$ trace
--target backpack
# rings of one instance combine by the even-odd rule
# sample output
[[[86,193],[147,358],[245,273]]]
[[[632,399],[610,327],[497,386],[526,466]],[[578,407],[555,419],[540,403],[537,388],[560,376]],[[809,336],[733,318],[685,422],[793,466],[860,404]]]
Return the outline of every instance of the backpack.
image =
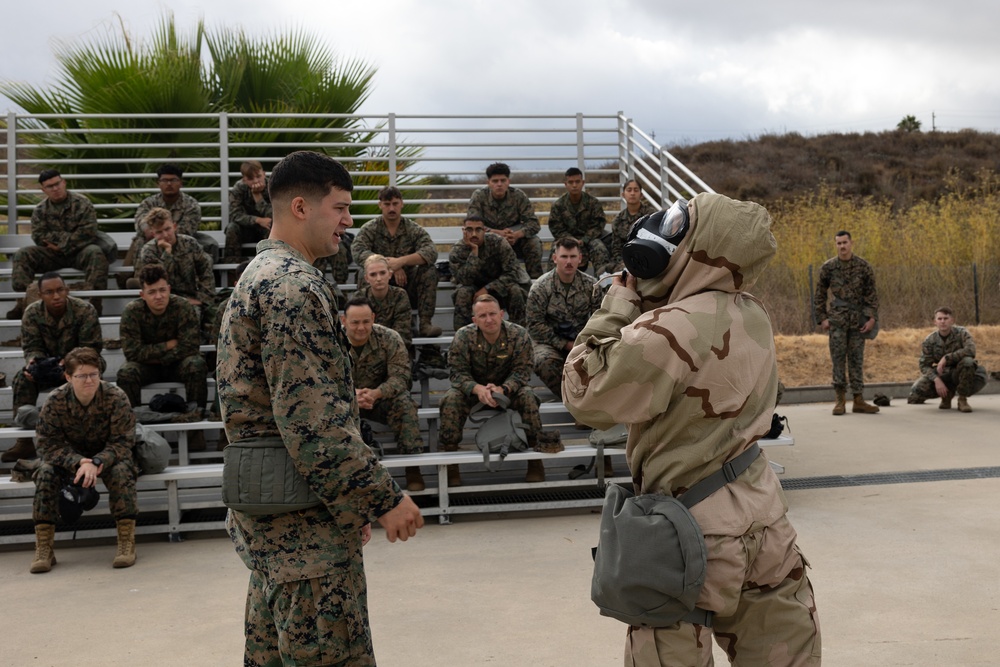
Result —
[[[168,464],[171,454],[171,447],[165,438],[159,433],[138,423],[135,428],[135,443],[134,447],[135,459],[141,474],[156,474],[162,472]]]
[[[497,408],[491,408],[481,403],[474,407],[469,418],[472,423],[479,425],[476,435],[476,443],[484,458],[484,464],[490,472],[497,472],[510,451],[525,451],[529,448],[523,422],[518,411],[508,409],[510,402],[505,395],[494,392],[493,396],[497,403]],[[490,454],[500,454],[500,460],[495,466],[490,460]]]

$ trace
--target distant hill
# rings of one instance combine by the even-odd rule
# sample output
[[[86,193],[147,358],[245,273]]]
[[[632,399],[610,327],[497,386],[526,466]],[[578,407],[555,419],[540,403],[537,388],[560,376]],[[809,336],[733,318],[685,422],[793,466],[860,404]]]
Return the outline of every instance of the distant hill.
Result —
[[[1000,134],[964,130],[957,132],[914,132],[892,131],[858,134],[830,134],[808,137],[793,133],[781,135],[764,135],[754,140],[735,141],[727,140],[672,147],[667,149],[718,192],[737,199],[752,200],[766,205],[780,199],[792,199],[815,190],[824,182],[847,196],[873,197],[890,201],[895,209],[906,208],[920,200],[935,200],[949,189],[946,184],[975,186],[979,181],[975,176],[984,170],[1000,172]]]

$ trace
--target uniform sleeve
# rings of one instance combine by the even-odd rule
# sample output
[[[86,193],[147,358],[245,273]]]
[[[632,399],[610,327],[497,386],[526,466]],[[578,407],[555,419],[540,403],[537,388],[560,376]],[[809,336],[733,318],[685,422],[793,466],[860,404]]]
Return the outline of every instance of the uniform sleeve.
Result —
[[[162,257],[155,239],[143,243],[135,260],[134,266],[135,270],[134,275],[138,276],[145,265],[158,263],[163,265],[169,275],[175,275],[176,268],[172,256],[167,256],[164,252]]]
[[[110,431],[109,440],[104,449],[98,454],[107,467],[123,460],[131,458],[135,440],[135,415],[127,397],[123,391],[110,391],[106,388],[107,393],[106,408],[110,416]]]
[[[549,300],[551,296],[550,282],[538,280],[529,291],[526,307],[526,323],[531,338],[536,344],[552,346],[558,349],[564,345],[563,339],[559,338],[546,319]]]
[[[33,307],[22,320],[21,329],[21,344],[27,366],[35,359],[43,358],[48,355],[39,324],[39,317],[42,313]]]
[[[449,255],[449,264],[453,279],[456,284],[475,287],[481,271],[481,257],[473,256],[469,247],[461,242],[457,242],[453,246]],[[482,252],[482,246],[479,251]]]
[[[415,235],[415,248],[414,252],[420,255],[427,265],[433,266],[437,260],[438,254],[436,247],[429,233],[422,227],[414,223],[412,229]]]
[[[180,307],[178,314],[179,321],[178,328],[178,345],[169,353],[174,361],[179,361],[187,357],[199,354],[200,336],[200,310],[181,297],[177,297],[177,303]]]
[[[540,223],[535,213],[534,208],[526,194],[518,190],[517,209],[517,217],[518,223],[522,225],[522,231],[526,238],[535,237],[540,231]]]
[[[200,204],[192,197],[183,194],[185,204],[180,218],[177,222],[179,232],[192,237],[199,231],[201,222],[201,213]]]
[[[381,391],[383,399],[390,399],[402,394],[409,393],[412,383],[411,374],[412,372],[408,353],[401,337],[395,331],[388,331],[385,339],[387,346],[387,380],[377,387]]]
[[[964,328],[960,330],[956,329],[954,333],[960,336],[961,347],[946,355],[947,359],[946,364],[950,366],[956,365],[963,359],[967,357],[975,358],[976,354],[976,349],[974,341],[971,335]]]
[[[486,220],[484,208],[484,188],[481,188],[473,192],[468,207],[467,216],[478,216]]]
[[[98,227],[96,211],[92,203],[85,198],[81,197],[74,200],[74,218],[75,225],[73,229],[67,233],[64,242],[58,244],[65,254],[75,254],[88,245],[95,243],[97,237]]]
[[[391,321],[389,327],[398,333],[407,345],[412,342],[412,311],[410,307],[408,296],[402,292],[395,292],[399,298],[395,300]]]
[[[298,471],[323,501],[339,525],[347,529],[359,528],[389,511],[402,500],[402,494],[390,475],[358,434],[355,399],[349,369],[339,342],[340,330],[327,298],[320,294],[316,285],[278,279],[261,297],[261,356],[271,393],[272,413],[283,441]]]
[[[87,303],[85,308],[82,308],[79,312],[79,320],[77,336],[79,346],[84,347],[89,347],[101,354],[103,347],[103,336],[98,315],[93,306]],[[104,362],[103,357],[100,361]]]
[[[507,395],[513,395],[522,388],[529,385],[533,369],[533,352],[531,340],[526,331],[522,329],[518,330],[512,327],[512,331],[516,332],[513,342],[513,366],[511,372],[502,384],[506,391]]]
[[[197,278],[196,298],[206,305],[214,305],[216,295],[212,261],[209,255],[202,250],[199,244],[194,253],[193,251],[193,259],[195,271]]]
[[[879,300],[876,285],[874,271],[870,265],[866,263],[862,281],[861,296],[863,307],[862,312],[865,320],[873,317],[877,317],[879,306]]]
[[[553,238],[558,239],[571,235],[569,227],[568,214],[564,199],[560,197],[551,206],[548,219],[548,226]]]
[[[253,227],[257,224],[252,219],[259,216],[254,209],[247,206],[246,201],[248,199],[253,202],[252,196],[248,189],[241,181],[231,188],[229,194],[229,222],[245,228]]]
[[[820,269],[819,276],[815,292],[813,296],[813,304],[815,323],[819,324],[828,319],[827,308],[828,293],[830,286],[831,278],[829,264],[825,262]]]
[[[591,241],[599,238],[604,234],[607,222],[606,216],[600,203],[596,197],[590,196],[587,213],[587,231],[582,240]]]
[[[470,396],[477,384],[472,375],[470,359],[471,350],[467,332],[461,332],[456,334],[448,354],[448,363],[450,371],[450,379],[452,387],[461,392],[466,396]]]
[[[145,198],[137,207],[134,219],[134,225],[137,232],[144,232],[145,219],[148,214],[154,207],[151,198]]]
[[[931,334],[925,338],[922,344],[919,366],[921,375],[930,380],[933,380],[938,377],[936,366],[940,358],[940,352],[935,344],[936,334]]]
[[[488,290],[494,285],[506,285],[512,287],[517,285],[518,270],[519,266],[515,252],[509,243],[497,235],[495,244],[499,250],[502,269],[500,276],[486,285]]]
[[[78,467],[84,456],[76,452],[64,436],[63,429],[71,425],[63,423],[68,421],[65,394],[61,393],[51,395],[41,408],[36,429],[36,446],[40,456],[45,463],[74,472]]]

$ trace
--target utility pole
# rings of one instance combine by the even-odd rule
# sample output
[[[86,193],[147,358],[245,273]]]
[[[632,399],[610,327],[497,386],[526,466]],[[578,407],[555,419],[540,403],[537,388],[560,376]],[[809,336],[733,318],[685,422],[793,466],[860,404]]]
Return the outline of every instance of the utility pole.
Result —
[[[934,111],[932,111],[932,131],[936,131],[936,115]]]

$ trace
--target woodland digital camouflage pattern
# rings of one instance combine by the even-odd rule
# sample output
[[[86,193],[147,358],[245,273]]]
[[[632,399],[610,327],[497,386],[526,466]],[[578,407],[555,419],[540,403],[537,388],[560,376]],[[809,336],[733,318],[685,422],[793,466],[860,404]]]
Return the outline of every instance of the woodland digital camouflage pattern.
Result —
[[[572,283],[565,285],[553,269],[542,275],[532,286],[529,292],[526,311],[527,327],[532,340],[534,370],[554,395],[561,400],[561,387],[563,366],[568,352],[564,350],[566,342],[574,339],[600,305],[601,293],[593,291],[596,279],[580,271],[576,272]],[[561,332],[571,332],[571,338],[563,337]]]
[[[237,261],[241,254],[241,243],[256,243],[268,237],[269,232],[252,220],[258,217],[270,218],[274,216],[268,190],[269,177],[265,177],[263,196],[260,202],[255,201],[249,186],[240,179],[229,191],[229,221],[225,228],[225,241],[224,258]]]
[[[299,253],[283,242],[268,240],[258,244],[258,253],[236,286],[223,320],[219,341],[218,383],[226,434],[231,442],[256,437],[281,437],[298,470],[325,505],[298,512],[256,517],[230,510],[226,523],[236,550],[251,572],[246,609],[245,665],[318,664],[375,665],[367,616],[367,596],[361,549],[361,529],[396,506],[404,497],[387,470],[381,466],[358,432],[358,412],[348,355],[349,344],[340,325],[331,286]]]
[[[33,518],[35,522],[56,523],[58,518],[58,494],[63,485],[71,481],[82,459],[100,456],[104,466],[101,479],[108,490],[109,509],[114,519],[134,518],[138,513],[135,483],[138,472],[132,456],[135,432],[135,417],[124,391],[103,381],[90,406],[83,406],[77,400],[69,383],[52,391],[41,410],[37,430],[37,448],[43,463],[35,474],[36,490],[33,503]]]
[[[120,334],[123,353],[127,361],[118,371],[116,382],[126,393],[133,405],[140,405],[141,387],[150,383],[167,381],[182,382],[185,386],[186,401],[205,407],[207,400],[207,364],[199,352],[200,326],[199,311],[184,298],[171,294],[166,310],[162,315],[155,315],[141,298],[130,302],[123,310],[120,323]],[[166,350],[166,343],[175,338],[179,343],[171,350]]]
[[[439,440],[443,449],[453,449],[462,441],[463,427],[472,407],[479,402],[473,391],[476,384],[495,384],[504,388],[511,403],[510,407],[521,415],[529,445],[535,448],[541,427],[537,398],[529,386],[532,370],[532,345],[527,329],[504,320],[497,342],[490,344],[473,323],[456,331],[448,356],[451,386],[442,399],[440,405],[441,418]]]
[[[26,307],[21,326],[21,343],[27,367],[33,360],[49,357],[62,357],[76,347],[90,347],[100,353],[103,347],[102,333],[97,313],[93,306],[88,302],[69,296],[64,314],[57,320],[50,315],[41,300]],[[36,405],[40,386],[37,382],[28,380],[24,375],[24,369],[19,369],[12,382],[14,411],[24,405]],[[100,371],[105,371],[103,356]]]
[[[86,285],[94,289],[106,289],[108,277],[108,261],[100,247],[96,245],[98,228],[96,212],[91,202],[85,196],[69,191],[64,202],[56,204],[46,199],[36,206],[31,217],[31,237],[36,245],[22,248],[15,253],[12,263],[12,286],[15,291],[25,291],[36,274],[71,267],[84,271]],[[58,252],[43,246],[47,242],[58,246]]]
[[[610,250],[601,239],[604,234],[607,221],[603,208],[599,201],[587,192],[582,192],[580,201],[574,205],[568,193],[561,195],[552,205],[548,220],[549,229],[554,239],[570,236],[581,242],[584,253],[583,267],[589,263],[596,271],[608,264],[610,257]]]
[[[633,215],[628,212],[627,206],[620,211],[612,221],[612,246],[610,250],[610,261],[604,270],[611,273],[621,270],[624,266],[622,255],[622,249],[625,243],[629,231],[635,221],[658,210],[655,206],[642,199],[638,214]]]
[[[862,393],[864,385],[863,365],[865,340],[859,330],[870,317],[877,317],[879,302],[876,288],[874,272],[870,264],[856,255],[844,262],[837,257],[827,260],[821,267],[813,304],[816,322],[821,323],[825,318],[830,320],[829,343],[833,372],[833,387],[839,391],[845,391],[849,385],[844,366],[849,374],[850,392],[855,395]],[[832,299],[828,307],[828,292]]]
[[[137,233],[136,238],[141,239],[145,244],[145,218],[153,208],[163,208],[170,212],[172,220],[177,224],[177,233],[193,237],[199,232],[201,221],[200,203],[193,197],[185,193],[181,192],[178,197],[172,204],[168,204],[161,193],[157,193],[148,197],[141,202],[137,208],[134,220]]]
[[[518,283],[518,262],[512,248],[502,237],[487,233],[476,257],[471,254],[471,248],[461,241],[454,243],[449,256],[449,265],[455,287],[451,296],[455,307],[453,322],[455,331],[472,322],[472,306],[476,291],[484,287],[499,300],[511,321],[524,325],[526,292]]]
[[[481,217],[488,229],[505,229],[522,224],[521,230],[525,237],[515,242],[513,249],[517,256],[523,260],[528,273],[533,279],[542,274],[542,244],[537,235],[540,231],[540,224],[529,199],[525,193],[516,187],[509,187],[503,200],[497,200],[492,196],[491,189],[487,186],[475,191],[470,200],[467,214]]]
[[[422,452],[423,444],[420,435],[417,407],[410,394],[412,383],[410,362],[405,343],[397,332],[375,323],[369,339],[361,349],[352,346],[350,353],[352,364],[354,384],[356,388],[381,389],[382,397],[371,410],[360,410],[360,417],[390,425],[401,454],[414,454]]]
[[[971,335],[964,327],[954,325],[950,334],[943,338],[937,330],[924,338],[919,364],[921,376],[911,388],[911,396],[927,399],[937,397],[934,381],[938,376],[937,365],[941,358],[947,356],[944,375],[941,376],[947,387],[959,396],[971,396],[983,389],[987,381],[986,371],[975,361],[976,347]]]
[[[390,285],[388,292],[383,299],[377,299],[372,292],[371,285],[365,284],[362,291],[371,302],[375,318],[374,323],[390,328],[400,335],[407,347],[412,343],[412,312],[410,303],[406,292],[401,288]]]
[[[363,267],[365,259],[372,254],[380,254],[386,257],[396,258],[417,252],[425,261],[424,265],[403,267],[407,280],[405,290],[410,300],[411,307],[416,309],[421,320],[430,320],[435,313],[438,276],[435,264],[439,255],[435,246],[426,230],[404,217],[401,220],[395,236],[390,235],[382,216],[365,223],[360,229],[353,243],[353,250],[357,264]]]
[[[176,237],[176,242],[168,254],[157,243],[155,238],[143,244],[135,264],[136,277],[144,266],[150,264],[162,264],[166,270],[172,294],[184,297],[192,297],[209,306],[215,303],[215,289],[212,260],[202,249],[201,245],[192,237],[178,233]]]
[[[621,422],[628,425],[627,460],[640,492],[678,495],[751,446],[769,430],[778,383],[772,329],[764,306],[748,292],[777,250],[767,212],[758,205],[703,193],[691,200],[691,229],[661,277],[638,281],[639,294],[624,286],[612,286],[598,310],[578,338],[564,368],[563,399],[576,419],[600,430]],[[818,619],[805,561],[795,546],[795,532],[785,517],[787,506],[779,483],[763,453],[740,477],[692,508],[708,544],[708,578],[696,605],[716,613],[711,629],[682,622],[666,629],[629,629],[625,665],[711,665],[709,633],[713,633],[736,665],[818,665],[821,659]]]

